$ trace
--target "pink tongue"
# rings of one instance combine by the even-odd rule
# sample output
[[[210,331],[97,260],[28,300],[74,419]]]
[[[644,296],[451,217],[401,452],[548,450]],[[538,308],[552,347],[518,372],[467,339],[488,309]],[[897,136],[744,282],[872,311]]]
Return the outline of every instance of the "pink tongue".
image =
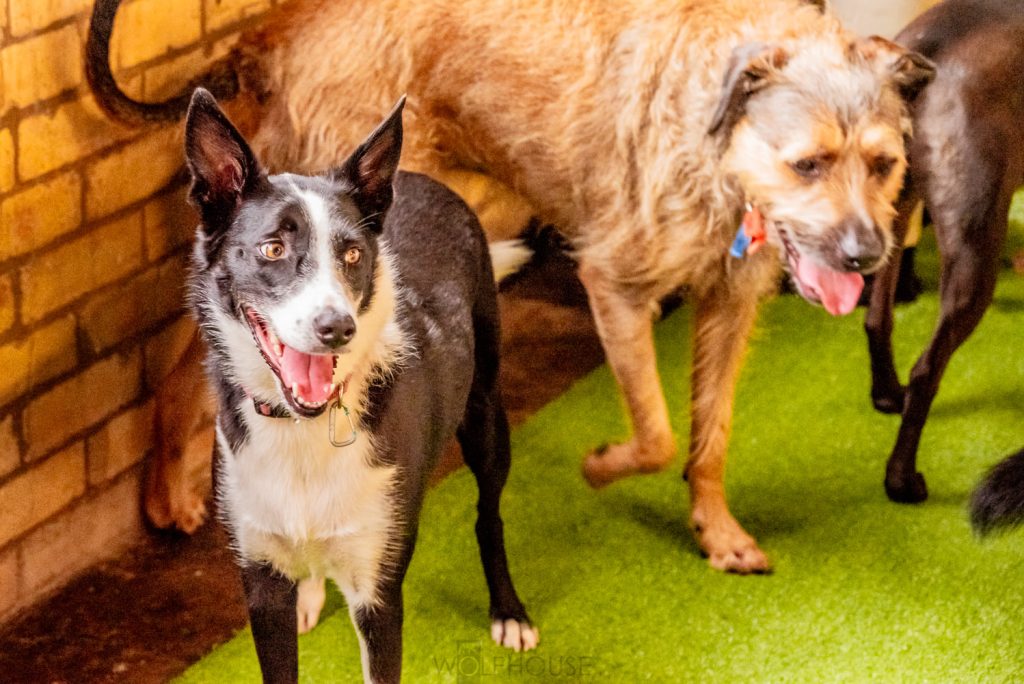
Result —
[[[862,275],[858,273],[848,273],[835,271],[816,265],[808,258],[801,258],[798,263],[797,276],[801,283],[812,288],[821,300],[823,306],[831,314],[835,316],[848,314],[855,308],[864,286],[864,280]]]
[[[296,395],[307,403],[317,404],[325,402],[329,399],[333,374],[333,357],[329,355],[311,355],[298,352],[285,344],[283,354],[280,358],[280,372],[285,385]]]

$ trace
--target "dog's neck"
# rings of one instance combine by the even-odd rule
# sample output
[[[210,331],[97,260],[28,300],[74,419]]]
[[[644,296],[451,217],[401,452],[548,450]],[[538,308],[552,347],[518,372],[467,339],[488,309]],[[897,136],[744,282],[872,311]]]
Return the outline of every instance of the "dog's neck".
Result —
[[[411,352],[407,337],[398,320],[397,311],[402,295],[396,268],[386,243],[381,241],[374,281],[374,295],[369,307],[358,318],[356,335],[348,346],[348,352],[339,356],[334,374],[335,381],[339,383],[346,382],[346,388],[344,400],[358,416],[365,408],[366,390],[370,383],[393,374]]]

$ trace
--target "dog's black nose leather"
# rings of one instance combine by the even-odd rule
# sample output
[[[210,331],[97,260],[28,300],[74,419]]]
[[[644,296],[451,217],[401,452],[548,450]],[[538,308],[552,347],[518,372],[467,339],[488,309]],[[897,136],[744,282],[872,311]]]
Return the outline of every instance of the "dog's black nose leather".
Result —
[[[859,253],[855,255],[845,254],[842,258],[842,262],[845,269],[849,271],[865,271],[874,267],[880,259],[880,255],[871,253]]]
[[[839,245],[837,257],[843,269],[850,272],[857,271],[861,272],[870,270],[877,266],[884,256],[884,243],[877,228],[873,226],[854,219],[848,219],[841,224]]]
[[[347,343],[355,336],[356,326],[354,319],[348,314],[335,311],[327,311],[316,316],[313,322],[314,330],[317,337],[322,343],[335,349]]]

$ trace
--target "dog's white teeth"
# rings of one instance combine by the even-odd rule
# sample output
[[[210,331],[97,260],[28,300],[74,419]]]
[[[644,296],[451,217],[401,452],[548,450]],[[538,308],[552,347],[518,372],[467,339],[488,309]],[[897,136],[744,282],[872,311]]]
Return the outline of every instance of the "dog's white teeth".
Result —
[[[297,399],[299,399],[299,386],[297,383],[293,383],[293,384],[290,389],[293,396]]]
[[[273,331],[268,328],[267,333],[268,333],[268,337],[272,351],[279,357],[283,356],[284,350],[284,346]]]
[[[333,386],[334,385],[330,383],[326,383],[323,387],[323,391],[328,395],[332,394]]]

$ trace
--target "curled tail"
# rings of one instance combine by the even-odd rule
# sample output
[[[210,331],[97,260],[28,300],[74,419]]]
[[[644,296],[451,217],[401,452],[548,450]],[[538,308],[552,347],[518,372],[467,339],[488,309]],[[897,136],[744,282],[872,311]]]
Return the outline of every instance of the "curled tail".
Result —
[[[146,103],[133,100],[120,89],[111,71],[109,49],[116,13],[122,0],[96,0],[90,22],[86,51],[86,76],[99,104],[109,116],[123,123],[134,126],[155,122],[176,121],[182,119],[187,111],[194,86],[202,85],[212,92],[218,100],[230,99],[239,93],[240,87],[237,65],[238,55],[233,52],[226,57],[214,63],[209,70],[192,81],[183,92],[159,103]]]
[[[972,495],[970,506],[971,521],[975,529],[982,535],[997,529],[1017,526],[1024,522],[1024,449],[995,465]]]

